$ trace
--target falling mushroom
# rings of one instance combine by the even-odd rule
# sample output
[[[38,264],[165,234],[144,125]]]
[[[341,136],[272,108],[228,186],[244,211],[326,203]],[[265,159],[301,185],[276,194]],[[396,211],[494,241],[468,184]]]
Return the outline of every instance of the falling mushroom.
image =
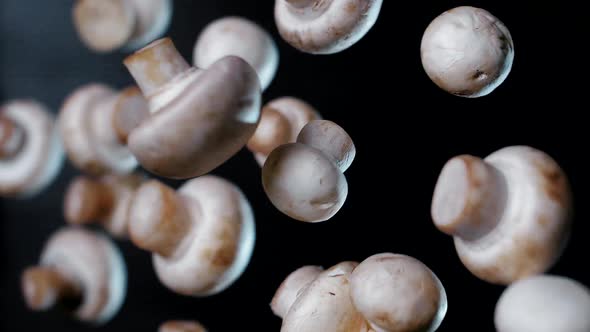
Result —
[[[177,320],[172,321],[168,321],[162,324],[159,329],[159,332],[207,332],[207,330],[199,323],[195,321],[190,321],[182,320],[184,321]]]

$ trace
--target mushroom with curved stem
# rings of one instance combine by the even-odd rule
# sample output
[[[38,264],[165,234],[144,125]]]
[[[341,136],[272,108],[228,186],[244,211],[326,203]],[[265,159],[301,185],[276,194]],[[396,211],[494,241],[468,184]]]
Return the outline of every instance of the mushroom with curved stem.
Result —
[[[200,34],[195,45],[193,53],[193,62],[196,67],[205,69],[223,57],[231,55],[240,57],[253,67],[256,71],[260,80],[261,87],[263,91],[270,85],[276,74],[279,63],[279,54],[277,46],[269,33],[256,23],[242,17],[228,16],[216,20],[208,24]]]
[[[352,46],[362,39],[376,23],[382,6],[382,0],[275,0],[275,19],[278,30],[283,39],[292,46],[303,52],[314,54],[334,54],[345,50]]]
[[[447,162],[438,178],[433,196],[431,211],[434,223],[439,230],[454,237],[455,246],[462,263],[477,277],[488,282],[505,285],[532,275],[544,273],[556,262],[568,242],[573,203],[568,179],[556,161],[543,152],[528,146],[512,146],[501,149],[482,159],[468,155],[458,156]]]
[[[424,69],[431,80],[440,88],[454,95],[472,98],[485,96],[489,94],[504,82],[511,70],[514,57],[514,45],[510,32],[500,20],[484,9],[466,6],[462,6],[447,11],[435,18],[425,30],[421,43],[421,58]]]
[[[23,99],[10,101],[0,106],[0,196],[18,198],[28,198],[37,194],[46,188],[58,174],[63,164],[64,158],[64,150],[59,135],[53,114],[43,105],[36,101]]]
[[[178,320],[168,321],[162,324],[159,328],[158,332],[207,332],[206,328],[198,322],[194,321]]]
[[[91,50],[102,53],[111,52],[118,49],[128,50],[135,50],[158,38],[166,31],[170,24],[173,10],[173,2],[169,0],[76,0],[72,10],[72,15],[75,29],[82,42]]]
[[[177,192],[154,179],[142,185],[136,193],[131,204],[129,216],[129,231],[132,242],[139,247],[153,253],[153,261],[157,275],[163,284],[176,293],[188,296],[202,297],[216,294],[231,286],[241,275],[248,265],[254,248],[255,234],[254,216],[249,203],[239,188],[226,180],[212,175],[207,175],[186,182]]]
[[[46,244],[41,257],[39,265],[27,268],[22,274],[21,283],[23,295],[29,308],[36,311],[44,311],[64,303],[75,303],[72,314],[79,320],[93,324],[104,324],[114,317],[122,305],[126,292],[127,278],[125,265],[121,254],[113,242],[106,237],[94,232],[76,227],[67,227],[59,230],[52,235]]]
[[[340,210],[346,199],[348,191],[348,184],[343,173],[351,164],[355,156],[356,150],[351,138],[343,129],[333,122],[325,120],[315,120],[308,123],[298,135],[297,142],[282,145],[272,151],[265,163],[262,170],[262,181],[265,192],[272,203],[277,209],[294,219],[306,222],[321,222],[330,219]]]
[[[196,177],[208,173],[225,162],[245,146],[249,138],[253,135],[260,118],[261,89],[259,80],[255,70],[241,58],[234,56],[227,56],[219,60],[204,70],[190,67],[178,52],[171,40],[166,38],[152,43],[125,60],[125,64],[149,101],[151,116],[131,132],[128,143],[130,149],[145,169],[162,177],[181,179]]]

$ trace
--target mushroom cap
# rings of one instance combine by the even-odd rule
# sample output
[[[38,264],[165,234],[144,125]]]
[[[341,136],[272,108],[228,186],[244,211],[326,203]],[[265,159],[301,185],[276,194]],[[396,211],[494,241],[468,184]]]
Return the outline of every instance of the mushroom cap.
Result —
[[[53,114],[43,105],[33,100],[15,100],[0,106],[0,114],[12,121],[23,130],[24,134],[23,144],[17,154],[7,159],[0,159],[0,196],[8,196],[26,198],[36,194],[48,186],[51,181],[56,177],[63,164],[64,156],[64,151]]]
[[[123,49],[129,51],[135,50],[142,47],[163,35],[170,25],[173,14],[173,0],[127,0],[132,4],[135,10],[136,22],[133,33],[130,37]]]
[[[281,284],[273,297],[271,304],[271,308],[274,314],[281,318],[285,317],[289,309],[301,293],[310,283],[314,281],[323,270],[323,268],[319,266],[304,266],[291,273]]]
[[[435,18],[426,29],[421,42],[421,57],[424,70],[432,81],[442,89],[454,95],[472,98],[486,96],[504,82],[511,70],[514,57],[514,47],[511,35],[506,26],[497,18],[484,9],[466,6],[462,6],[447,11]]]
[[[372,324],[375,329],[391,332],[435,331],[440,325],[447,311],[447,302],[445,290],[440,281],[428,267],[416,259],[405,255],[383,253],[369,257],[354,269],[350,278],[352,300],[357,310]]]
[[[193,61],[195,66],[203,69],[208,67],[223,57],[230,55],[237,56],[243,59],[253,67],[256,71],[260,80],[260,84],[263,91],[269,86],[276,74],[279,63],[279,55],[277,47],[270,34],[257,24],[245,18],[241,17],[230,16],[218,19],[207,25],[200,34],[195,45],[193,55]]]
[[[500,297],[495,310],[495,325],[498,332],[551,332],[555,331],[566,332],[575,332],[590,331],[590,291],[587,287],[576,281],[565,277],[546,275],[537,275],[516,282],[509,286]]]
[[[231,55],[218,61],[206,70],[189,75],[185,78],[188,82],[176,85],[180,90],[174,98],[134,129],[129,137],[128,146],[144,168],[160,176],[179,179],[195,177],[208,173],[229,159],[245,145],[254,132],[259,121],[261,96],[258,78],[253,68],[240,58]]]
[[[262,181],[264,190],[274,206],[283,213],[297,220],[307,222],[321,222],[329,219],[336,214],[345,202],[348,192],[348,185],[346,179],[340,170],[325,154],[314,148],[298,143],[289,143],[276,148],[269,156],[262,169]]]
[[[275,19],[278,30],[283,39],[294,47],[303,52],[314,54],[331,54],[340,52],[355,44],[368,33],[377,20],[383,0],[328,0],[324,1],[314,0],[276,0],[275,9]]]
[[[343,128],[331,121],[325,120],[315,120],[310,122],[302,129],[297,138],[297,142],[301,143],[319,150],[323,152],[327,156],[337,165],[341,172],[345,172],[352,163],[356,154],[356,150],[353,141]]]
[[[162,324],[159,328],[159,332],[207,332],[207,330],[199,323],[195,321],[182,321],[177,320],[173,321],[168,321]]]

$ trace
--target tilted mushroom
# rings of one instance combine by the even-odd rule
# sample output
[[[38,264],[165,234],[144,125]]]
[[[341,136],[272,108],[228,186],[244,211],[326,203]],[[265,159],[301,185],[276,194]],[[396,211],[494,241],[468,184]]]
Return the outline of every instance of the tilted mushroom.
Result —
[[[77,89],[67,97],[60,111],[59,120],[61,134],[69,159],[78,169],[93,175],[101,175],[109,173],[124,174],[131,173],[137,166],[137,161],[126,146],[127,137],[132,129],[139,124],[141,120],[149,115],[146,102],[137,87],[130,87],[120,92],[116,92],[104,84],[88,84]]]
[[[201,297],[216,294],[231,286],[242,274],[250,261],[255,241],[255,229],[253,212],[248,201],[239,188],[226,180],[212,175],[207,175],[186,182],[177,192],[154,179],[142,185],[137,192],[132,202],[129,217],[129,231],[132,242],[139,247],[153,253],[153,261],[157,275],[163,284],[173,291],[183,295]]]
[[[159,329],[159,332],[208,332],[203,325],[195,321],[182,321],[176,320],[174,321],[168,321],[162,324]]]
[[[312,282],[314,281],[323,270],[323,268],[319,266],[304,266],[291,273],[282,283],[272,299],[271,308],[275,315],[281,318],[285,318],[286,314],[302,291]]]
[[[572,200],[568,179],[556,161],[543,152],[528,146],[511,146],[499,150],[482,159],[468,155],[458,156],[447,162],[439,177],[434,191],[431,210],[433,221],[439,230],[454,237],[455,247],[462,262],[474,275],[488,282],[498,284],[509,284],[519,279],[546,272],[558,259],[567,244],[571,220]]]
[[[152,43],[125,60],[125,64],[149,101],[151,116],[131,132],[128,145],[143,167],[151,172],[164,177],[182,179],[195,177],[208,173],[226,161],[243,148],[256,129],[260,118],[261,89],[259,80],[255,71],[250,65],[239,57],[229,56],[222,58],[204,70],[190,67],[178,52],[171,40],[167,38]]]
[[[466,6],[461,6],[445,12],[433,20],[427,28],[423,36],[421,44],[421,58],[424,69],[431,80],[440,88],[454,95],[472,98],[488,95],[504,82],[511,70],[514,57],[514,47],[511,35],[507,28],[500,20],[484,9]]]
[[[269,154],[277,147],[284,144],[296,142],[298,134],[309,121],[322,119],[319,113],[312,106],[302,100],[292,97],[281,97],[268,102],[262,109],[260,121],[254,134],[248,142],[247,147],[254,155],[260,166],[263,166]]]
[[[298,135],[297,142],[282,145],[273,150],[264,164],[262,171],[262,181],[265,192],[274,206],[283,213],[297,220],[307,222],[321,222],[329,219],[337,213],[345,202],[348,191],[348,184],[343,173],[351,164],[355,156],[356,151],[351,138],[343,129],[333,122],[325,120],[315,120],[308,123]]]
[[[167,29],[171,21],[174,3],[170,0],[77,0],[73,7],[72,14],[75,29],[82,42],[90,49],[97,52],[110,52],[118,49],[133,50],[139,48],[160,37]]]
[[[223,57],[231,55],[240,57],[250,64],[257,72],[260,82],[262,90],[265,90],[270,84],[274,78],[278,68],[279,62],[279,53],[276,45],[270,34],[257,24],[243,17],[227,16],[216,20],[207,25],[200,34],[195,45],[193,55],[193,62],[196,67],[205,69]]]
[[[58,230],[52,235],[46,244],[41,257],[39,265],[27,268],[22,274],[21,281],[23,295],[29,308],[36,311],[44,311],[63,303],[66,309],[72,309],[75,317],[81,321],[93,324],[104,324],[113,318],[121,307],[126,293],[127,277],[124,261],[118,249],[113,242],[106,237],[94,232],[73,226]]]
[[[331,54],[340,52],[355,44],[366,35],[376,22],[382,6],[382,0],[275,0],[275,19],[278,30],[283,39],[292,46],[303,52],[314,54]]]
[[[34,100],[13,100],[0,106],[0,196],[26,198],[33,196],[46,188],[58,174],[63,164],[64,153],[53,114],[44,106]]]
[[[504,291],[496,305],[495,314],[495,324],[497,332],[575,332],[590,331],[590,289],[577,281],[565,277],[550,275],[537,275],[515,282]]]

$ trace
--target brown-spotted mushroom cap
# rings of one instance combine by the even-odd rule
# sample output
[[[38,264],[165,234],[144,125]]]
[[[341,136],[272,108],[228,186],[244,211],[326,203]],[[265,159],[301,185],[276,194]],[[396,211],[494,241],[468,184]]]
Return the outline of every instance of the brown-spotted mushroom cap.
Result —
[[[437,276],[425,265],[416,259],[409,256],[389,253],[383,253],[369,257],[354,269],[350,278],[351,297],[355,307],[371,325],[374,330],[380,332],[430,332],[438,329],[447,311],[447,300],[445,290]]]
[[[296,142],[282,145],[272,151],[265,163],[262,170],[262,180],[264,189],[272,204],[280,211],[294,219],[306,222],[321,222],[329,219],[335,215],[345,202],[348,191],[348,184],[343,173],[353,160],[355,153],[355,148],[352,140],[344,130],[333,122],[325,120],[315,120],[308,123],[302,130]]]
[[[74,26],[82,42],[90,49],[97,52],[110,52],[120,48],[127,50],[133,50],[141,47],[161,36],[168,27],[172,17],[173,5],[171,0],[77,0],[73,7],[72,12]]]
[[[176,320],[172,321],[168,321],[162,324],[159,328],[158,332],[207,332],[204,326],[198,322],[194,321],[185,321]]]
[[[276,0],[275,7],[275,19],[278,30],[283,39],[292,46],[303,52],[314,54],[331,54],[340,52],[352,46],[365,36],[375,23],[377,19],[382,6],[382,0]]]
[[[126,294],[127,276],[123,259],[118,249],[113,242],[106,237],[96,233],[76,227],[67,227],[59,230],[51,236],[45,246],[38,266],[30,267],[23,272],[22,279],[22,291],[27,304],[34,311],[46,310],[65,300],[75,298],[79,299],[79,305],[74,309],[73,313],[77,319],[88,323],[103,324],[110,320],[119,310]]]
[[[151,116],[131,132],[128,143],[129,147],[144,168],[151,172],[164,177],[181,179],[195,177],[206,174],[226,161],[244,147],[258,125],[260,114],[261,93],[259,80],[255,71],[250,65],[239,57],[229,56],[222,58],[204,70],[190,67],[178,52],[170,39],[166,38],[152,43],[125,60],[125,64],[150,102]]]
[[[544,273],[555,263],[566,245],[570,228],[572,204],[570,188],[565,174],[556,161],[542,151],[526,146],[512,146],[501,149],[482,159],[468,155],[457,156],[446,163],[438,179],[434,192],[431,211],[434,223],[439,230],[454,237],[455,246],[462,263],[477,277],[490,283],[508,284],[531,275]]]
[[[484,9],[466,6],[461,6],[445,12],[433,20],[427,28],[423,36],[421,44],[421,57],[424,70],[432,81],[443,90],[458,96],[473,98],[488,95],[504,82],[511,70],[514,57],[514,47],[511,35],[507,28],[500,20]]]
[[[270,34],[257,24],[245,18],[241,17],[230,16],[218,19],[208,24],[200,34],[195,45],[193,55],[193,62],[196,67],[205,69],[223,57],[231,55],[240,57],[250,64],[256,71],[260,80],[261,87],[263,91],[268,87],[274,78],[278,68],[279,60],[279,55],[277,47]]]
[[[497,332],[575,332],[590,331],[590,290],[585,286],[577,281],[565,277],[550,275],[537,275],[515,282],[504,291],[496,305],[495,314],[495,324]]]
[[[255,239],[254,217],[249,203],[239,188],[226,180],[212,175],[207,175],[186,182],[177,192],[155,180],[146,183],[141,186],[132,202],[129,218],[131,239],[138,247],[153,252],[153,261],[158,276],[162,283],[174,292],[184,295],[201,297],[216,294],[226,289],[239,278],[248,265],[253,250]]]
[[[64,153],[53,114],[44,106],[37,102],[30,100],[15,100],[0,106],[0,196],[18,197],[22,198],[29,197],[38,193],[48,186],[57,175],[63,164]]]
[[[316,279],[319,274],[323,271],[323,268],[319,266],[304,266],[291,273],[281,284],[275,294],[271,302],[271,309],[275,315],[281,318],[285,317],[289,309],[301,293],[310,283]]]

